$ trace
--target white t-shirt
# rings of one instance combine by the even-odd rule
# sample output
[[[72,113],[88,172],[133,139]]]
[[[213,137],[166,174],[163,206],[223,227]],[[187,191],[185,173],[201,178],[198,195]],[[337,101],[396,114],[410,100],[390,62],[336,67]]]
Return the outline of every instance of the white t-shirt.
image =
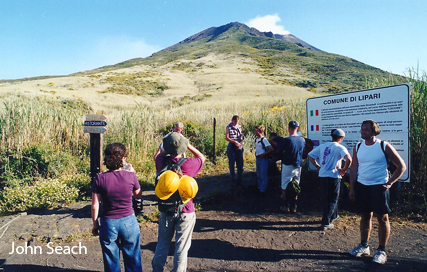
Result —
[[[265,137],[260,137],[262,138],[256,138],[255,141],[255,155],[258,156],[266,152],[267,150],[263,148],[261,141],[263,141],[264,144],[266,148],[271,146],[271,145]]]
[[[342,145],[336,142],[329,142],[320,145],[312,150],[308,155],[313,158],[317,160],[320,166],[319,177],[324,177],[339,178],[341,177],[338,169],[336,168],[341,168],[342,159],[349,153],[347,149]]]

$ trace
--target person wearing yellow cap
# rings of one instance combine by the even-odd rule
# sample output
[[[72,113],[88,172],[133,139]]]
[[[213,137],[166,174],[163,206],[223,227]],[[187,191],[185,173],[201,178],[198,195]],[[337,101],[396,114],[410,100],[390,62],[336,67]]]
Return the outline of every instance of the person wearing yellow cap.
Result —
[[[174,213],[166,212],[160,212],[158,231],[158,240],[152,263],[153,272],[158,272],[163,270],[168,254],[171,241],[174,235],[176,240],[173,267],[172,271],[186,271],[188,251],[191,245],[191,239],[196,220],[194,203],[192,198],[187,199],[191,194],[186,193],[180,196],[184,196],[183,202],[187,202],[177,218]],[[156,164],[156,169],[158,173],[167,165],[167,161],[171,159],[173,163],[177,163],[181,158],[182,154],[189,150],[194,156],[194,158],[188,158],[181,166],[182,174],[192,178],[202,171],[203,164],[206,159],[204,155],[189,143],[188,139],[176,132],[173,132],[163,139],[163,146],[165,151],[158,155],[155,160]],[[169,193],[166,189],[162,192],[156,192],[156,196],[161,196],[165,199],[176,191],[175,186],[176,186],[175,179],[172,175],[166,180],[170,183]],[[180,179],[182,180],[185,176]],[[168,188],[168,186],[163,187]]]

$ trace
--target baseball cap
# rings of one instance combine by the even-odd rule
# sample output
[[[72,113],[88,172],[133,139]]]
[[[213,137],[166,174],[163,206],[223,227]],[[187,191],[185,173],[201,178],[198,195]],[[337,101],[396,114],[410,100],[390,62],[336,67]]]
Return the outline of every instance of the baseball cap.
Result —
[[[334,131],[333,129],[331,135],[335,135],[341,137],[345,137],[345,132],[341,129],[335,129]]]
[[[292,128],[296,128],[299,127],[299,123],[296,121],[290,121],[288,125],[288,126]]]
[[[172,155],[170,156],[175,156],[179,154],[185,153],[187,149],[188,141],[185,137],[180,134],[176,132],[172,132],[167,136],[163,139],[163,146],[166,153]]]

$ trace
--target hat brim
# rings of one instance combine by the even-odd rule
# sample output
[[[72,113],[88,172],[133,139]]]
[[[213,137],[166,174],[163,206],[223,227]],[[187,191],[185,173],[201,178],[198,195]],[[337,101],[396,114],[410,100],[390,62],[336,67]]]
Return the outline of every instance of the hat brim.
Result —
[[[190,198],[186,199],[181,197],[182,202],[185,204],[191,200],[193,198]]]
[[[155,188],[155,192],[156,196],[160,198],[161,200],[165,200],[172,196],[172,194],[175,192],[169,193],[171,194],[163,195],[163,194],[159,189],[157,185]]]

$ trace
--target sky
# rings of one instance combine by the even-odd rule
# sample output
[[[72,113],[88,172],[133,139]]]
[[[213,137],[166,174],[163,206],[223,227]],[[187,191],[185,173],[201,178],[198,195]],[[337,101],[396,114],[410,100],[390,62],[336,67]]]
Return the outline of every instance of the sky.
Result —
[[[147,57],[153,53],[179,42],[192,35],[211,27],[217,27],[232,22],[244,23],[261,31],[270,31],[277,34],[292,34],[315,47],[327,52],[349,57],[383,70],[397,74],[408,75],[408,68],[427,72],[427,3],[423,0],[271,0],[170,0],[164,1],[146,0],[0,0],[0,79],[16,79],[35,76],[64,75],[111,65],[134,58]]]

